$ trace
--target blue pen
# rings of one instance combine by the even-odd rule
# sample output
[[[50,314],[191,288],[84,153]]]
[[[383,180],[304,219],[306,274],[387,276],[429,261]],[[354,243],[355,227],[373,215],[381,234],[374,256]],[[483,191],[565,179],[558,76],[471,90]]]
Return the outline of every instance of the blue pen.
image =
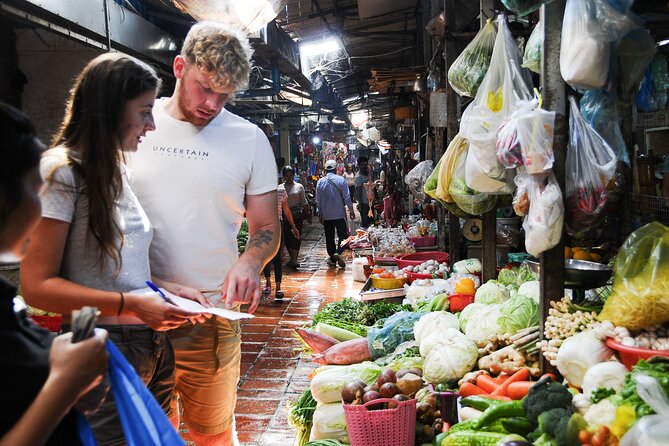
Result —
[[[168,303],[174,305],[176,305],[173,301],[164,294],[160,288],[150,281],[146,281],[145,283],[154,291],[158,294]]]

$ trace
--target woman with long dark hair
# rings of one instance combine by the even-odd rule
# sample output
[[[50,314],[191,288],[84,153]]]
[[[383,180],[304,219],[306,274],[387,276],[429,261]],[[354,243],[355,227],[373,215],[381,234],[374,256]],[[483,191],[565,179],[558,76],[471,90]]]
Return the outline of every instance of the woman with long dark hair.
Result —
[[[138,294],[131,292],[145,287],[145,281],[151,279],[148,255],[153,229],[130,186],[129,175],[124,163],[125,153],[136,151],[141,138],[154,128],[152,108],[161,81],[152,68],[135,58],[117,53],[109,53],[94,58],[78,76],[71,91],[64,120],[51,148],[42,157],[40,169],[47,183],[41,193],[42,217],[22,265],[21,285],[27,302],[36,307],[66,315],[84,305],[97,307],[101,313],[98,323],[108,331],[111,338],[134,367],[168,415],[174,387],[174,353],[165,332],[199,316],[169,304],[156,294]],[[100,410],[88,419],[100,445],[123,444],[125,440],[113,399],[110,395]],[[174,284],[158,283],[176,294],[185,294]]]
[[[286,218],[282,222],[282,231],[285,245],[289,255],[290,259],[286,266],[294,268],[299,267],[298,258],[299,252],[301,245],[301,237],[303,226],[303,220],[305,216],[310,214],[311,210],[306,198],[305,189],[303,185],[294,181],[295,175],[293,168],[287,165],[283,167],[282,172],[284,182],[279,186],[279,190],[284,190],[287,196],[287,200],[298,235],[293,235],[293,229]]]

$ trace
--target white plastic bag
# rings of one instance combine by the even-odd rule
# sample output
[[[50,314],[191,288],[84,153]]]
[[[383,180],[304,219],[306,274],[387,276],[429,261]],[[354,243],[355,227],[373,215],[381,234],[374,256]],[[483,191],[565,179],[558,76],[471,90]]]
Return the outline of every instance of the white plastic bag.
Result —
[[[468,159],[468,150],[465,150],[460,156],[457,162],[455,170],[449,186],[449,192],[456,205],[463,211],[471,215],[481,215],[489,211],[495,207],[497,202],[497,196],[478,192],[469,187],[465,180],[465,166]]]
[[[551,169],[554,161],[553,144],[555,112],[544,110],[538,107],[533,110],[524,114],[517,118],[517,132],[521,150],[523,165],[525,166],[527,173],[534,174],[545,172]]]
[[[525,231],[525,243],[526,251],[536,257],[545,251],[557,245],[562,235],[564,219],[564,205],[561,191],[553,173],[543,176],[533,176],[529,186],[530,204],[529,211],[523,223],[523,227]]]
[[[459,95],[472,97],[476,95],[478,89],[487,72],[489,67],[497,33],[497,28],[495,24],[492,20],[488,20],[486,24],[477,34],[456,59],[450,67],[448,71],[448,80],[450,85]]]
[[[635,423],[633,427],[624,435],[620,442],[620,446],[635,446],[639,445],[648,446],[666,446],[669,439],[669,425],[666,420],[669,420],[669,399],[656,379],[650,376],[640,373],[635,373],[633,376],[637,384],[637,393],[657,414],[645,416]]]
[[[507,194],[513,190],[512,175],[507,175],[506,169],[498,161],[495,155],[497,132],[503,121],[515,111],[519,100],[530,100],[532,96],[530,92],[531,79],[528,71],[521,67],[522,56],[506,24],[506,19],[503,14],[497,17],[498,31],[489,69],[473,101],[464,112],[461,121],[461,133],[470,143],[468,158],[466,164],[466,182],[469,187],[480,192],[496,194]]]
[[[567,0],[562,30],[562,38],[560,50],[560,69],[563,79],[572,86],[585,89],[603,88],[608,78],[610,57],[610,42],[599,38],[590,32],[596,27],[592,5],[592,0]]]
[[[532,176],[525,173],[522,173],[517,175],[513,182],[516,184],[516,189],[512,203],[514,211],[518,216],[522,217],[526,216],[529,211],[530,201],[529,192],[530,194],[530,185],[532,181]]]

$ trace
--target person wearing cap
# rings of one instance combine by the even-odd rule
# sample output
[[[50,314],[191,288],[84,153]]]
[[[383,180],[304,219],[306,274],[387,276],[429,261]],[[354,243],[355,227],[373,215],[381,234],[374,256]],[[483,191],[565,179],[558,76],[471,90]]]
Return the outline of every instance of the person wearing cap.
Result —
[[[335,160],[328,160],[325,164],[326,175],[318,181],[316,189],[316,200],[320,213],[320,219],[324,227],[326,242],[326,246],[330,264],[333,266],[337,264],[341,267],[345,267],[345,262],[341,256],[342,249],[341,244],[348,236],[348,231],[346,217],[346,207],[349,208],[351,220],[355,218],[354,210],[348,186],[346,180],[341,176],[336,174],[335,171],[337,164]],[[339,241],[335,244],[335,230]]]

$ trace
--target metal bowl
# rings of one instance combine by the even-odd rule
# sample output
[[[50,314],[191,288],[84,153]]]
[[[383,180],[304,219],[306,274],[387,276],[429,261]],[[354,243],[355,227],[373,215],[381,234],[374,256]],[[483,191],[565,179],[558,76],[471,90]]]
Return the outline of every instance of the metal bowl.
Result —
[[[612,269],[610,266],[594,262],[581,260],[565,259],[565,267],[564,282],[566,288],[589,289],[597,288],[606,284],[612,273]],[[540,274],[540,264],[538,259],[527,259],[526,262],[530,270],[536,274]]]

